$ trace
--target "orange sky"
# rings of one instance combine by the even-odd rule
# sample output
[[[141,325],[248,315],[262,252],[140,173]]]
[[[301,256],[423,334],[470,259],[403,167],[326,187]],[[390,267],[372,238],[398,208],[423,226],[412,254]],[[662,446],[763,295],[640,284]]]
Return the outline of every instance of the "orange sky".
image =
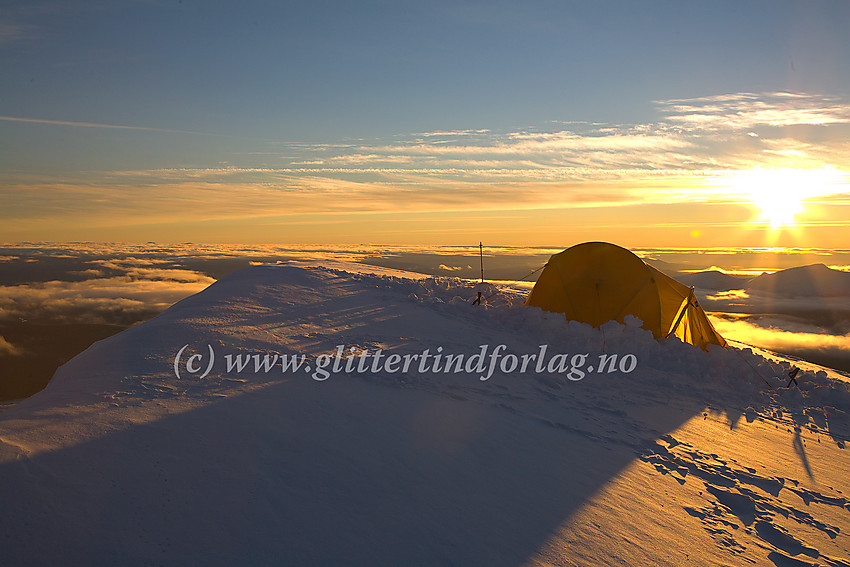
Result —
[[[6,210],[0,241],[83,241],[335,244],[404,244],[449,245],[478,241],[511,246],[560,246],[588,240],[606,240],[626,246],[684,247],[769,246],[843,249],[850,240],[850,204],[846,174],[834,167],[813,169],[760,169],[741,177],[723,170],[696,176],[677,172],[649,179],[633,174],[633,179],[541,181],[446,180],[419,174],[385,174],[389,179],[355,181],[287,173],[226,169],[213,172],[93,173],[90,178],[20,183],[5,188],[6,193],[16,192],[19,200]],[[766,187],[758,181],[791,174],[797,182],[813,181],[805,193],[792,187]]]

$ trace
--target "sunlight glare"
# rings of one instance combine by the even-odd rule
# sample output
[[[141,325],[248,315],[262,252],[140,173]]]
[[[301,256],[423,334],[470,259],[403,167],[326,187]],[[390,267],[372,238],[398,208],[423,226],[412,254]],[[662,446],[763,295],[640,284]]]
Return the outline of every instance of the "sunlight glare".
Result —
[[[794,225],[796,216],[803,211],[805,199],[838,192],[837,186],[844,177],[844,173],[831,166],[814,169],[781,168],[771,169],[759,167],[732,173],[731,186],[737,192],[746,196],[760,211],[760,219],[768,222],[773,229]]]

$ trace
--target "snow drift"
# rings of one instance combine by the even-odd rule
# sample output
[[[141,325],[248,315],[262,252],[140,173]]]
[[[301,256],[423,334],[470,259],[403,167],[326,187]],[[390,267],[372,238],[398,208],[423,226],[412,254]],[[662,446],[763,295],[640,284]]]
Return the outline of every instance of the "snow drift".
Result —
[[[791,361],[747,350],[713,348],[707,353],[677,340],[657,341],[634,320],[597,329],[521,305],[524,295],[507,289],[491,297],[486,307],[469,305],[477,290],[493,295],[495,287],[353,264],[324,262],[252,267],[228,276],[151,320],[98,343],[62,367],[46,390],[0,414],[0,477],[5,565],[65,564],[498,565],[730,565],[846,565],[850,522],[850,464],[846,451],[850,392],[842,375],[809,365],[797,376],[800,388],[784,389]],[[204,367],[208,349],[223,355],[304,355],[311,365],[340,347],[403,354],[443,351],[472,355],[484,345],[504,345],[511,354],[538,353],[541,345],[595,362],[603,355],[634,355],[638,365],[630,371],[593,372],[575,381],[558,372],[496,372],[486,381],[476,374],[418,371],[340,372],[320,382],[307,373],[213,367],[209,373],[174,373],[175,355],[186,346],[177,368]]]

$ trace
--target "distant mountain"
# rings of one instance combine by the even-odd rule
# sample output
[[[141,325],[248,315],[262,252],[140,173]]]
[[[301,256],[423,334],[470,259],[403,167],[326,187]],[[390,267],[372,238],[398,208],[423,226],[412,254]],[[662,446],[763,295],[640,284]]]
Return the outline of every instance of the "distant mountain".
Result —
[[[677,275],[684,270],[688,269],[688,265],[681,263],[677,263],[651,258],[642,258],[645,262],[666,274],[678,279]]]
[[[832,269],[823,264],[814,264],[779,271],[772,274],[765,273],[754,278],[744,278],[733,276],[714,270],[676,276],[677,280],[687,285],[702,289],[721,291],[737,289],[765,292],[788,297],[850,297],[850,273]]]
[[[710,270],[696,273],[680,275],[675,278],[682,283],[698,288],[721,291],[725,291],[737,289],[743,289],[747,284],[748,280],[726,274],[716,270]]]
[[[747,290],[767,291],[779,295],[794,297],[799,296],[839,297],[843,296],[850,297],[850,273],[832,269],[823,264],[813,264],[784,270],[771,274],[763,274],[749,280],[746,286]]]

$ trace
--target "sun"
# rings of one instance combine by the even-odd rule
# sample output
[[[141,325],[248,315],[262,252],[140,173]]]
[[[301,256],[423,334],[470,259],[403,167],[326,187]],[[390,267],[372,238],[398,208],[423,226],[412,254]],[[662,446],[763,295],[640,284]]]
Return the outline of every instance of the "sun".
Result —
[[[812,197],[826,195],[837,191],[836,185],[841,181],[843,173],[833,167],[825,167],[814,169],[780,168],[771,169],[759,167],[732,173],[731,184],[733,191],[749,199],[754,206],[758,208],[760,220],[768,223],[772,229],[795,226],[796,216],[804,211],[804,200]]]

